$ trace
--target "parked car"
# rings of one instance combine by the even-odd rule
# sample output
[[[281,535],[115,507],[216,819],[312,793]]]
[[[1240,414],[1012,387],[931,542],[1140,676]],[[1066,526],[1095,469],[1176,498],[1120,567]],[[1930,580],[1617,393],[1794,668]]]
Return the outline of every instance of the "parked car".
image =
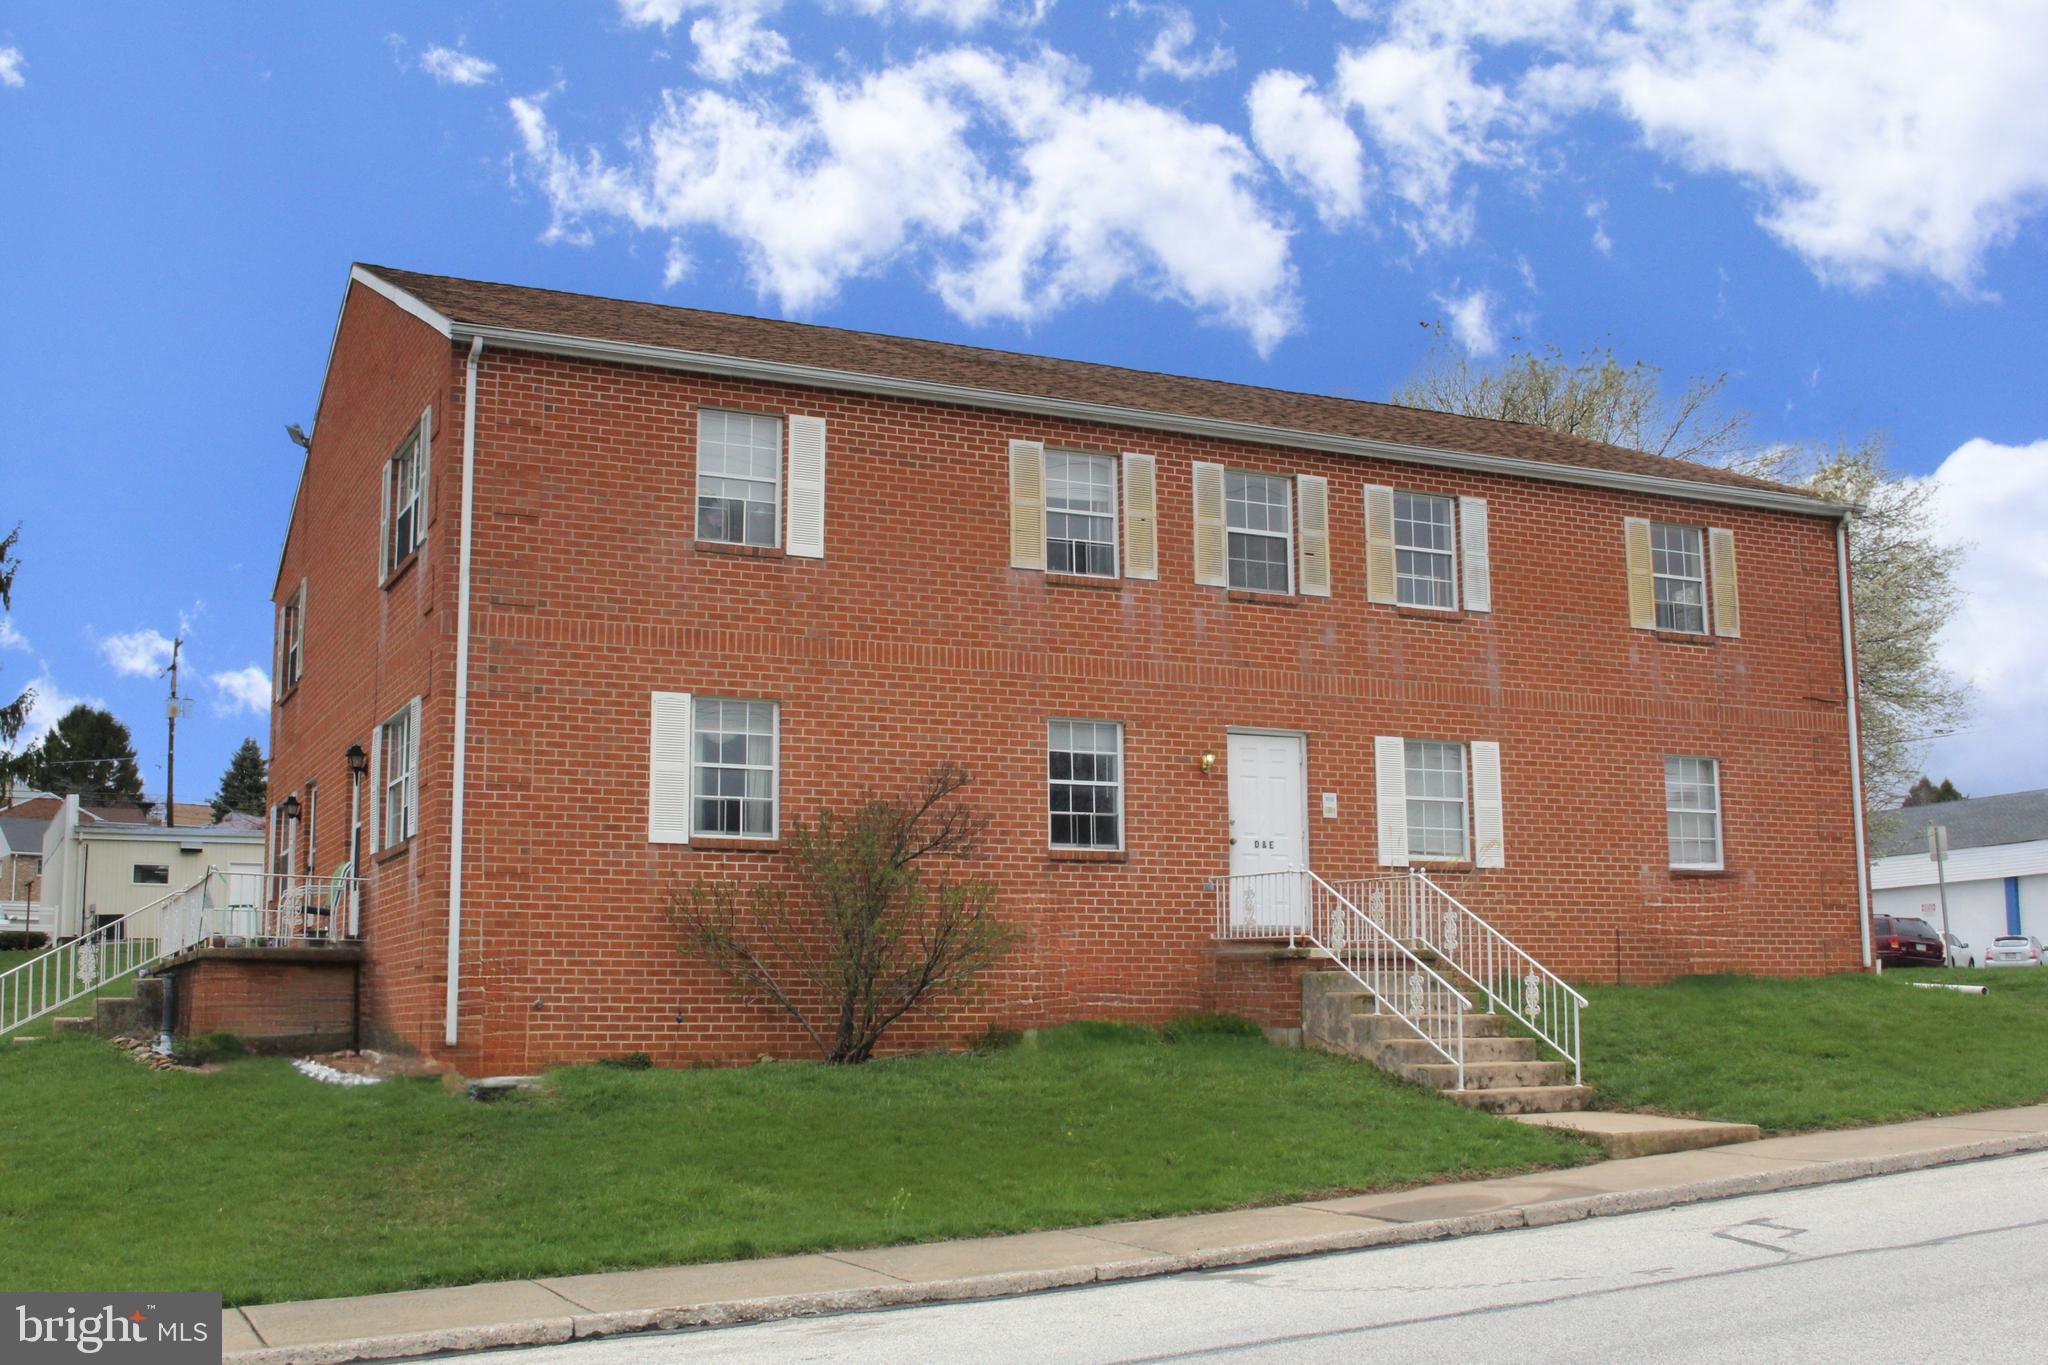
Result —
[[[1948,966],[1974,969],[1978,964],[1976,952],[1969,943],[1951,932],[1946,935],[1949,951]]]
[[[1992,940],[1985,961],[1985,967],[2039,967],[2043,965],[2043,949],[2039,939],[2032,936],[2000,936]]]
[[[1873,916],[1873,941],[1877,960],[1884,969],[1918,966],[1938,967],[1946,964],[1945,948],[1940,935],[1927,921],[1914,917],[1879,916]]]

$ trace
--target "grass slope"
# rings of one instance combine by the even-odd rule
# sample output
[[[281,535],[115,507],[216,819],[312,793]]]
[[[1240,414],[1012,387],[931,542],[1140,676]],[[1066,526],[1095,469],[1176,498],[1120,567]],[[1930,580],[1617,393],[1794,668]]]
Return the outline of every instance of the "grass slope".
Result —
[[[0,1037],[0,1046],[7,1046],[7,1039],[17,1036],[48,1037],[52,1035],[54,1018],[58,1016],[91,1016],[94,1012],[94,1003],[99,998],[126,998],[134,996],[136,976],[132,973],[120,980],[80,997],[57,1010],[54,1014],[46,1015]],[[0,973],[43,954],[44,950],[0,950]]]
[[[1601,1108],[1638,1109],[1759,1124],[1769,1130],[1786,1131],[1875,1123],[2048,1101],[2048,970],[1917,971],[1788,980],[1729,977],[1690,978],[1659,987],[1585,987],[1591,1006],[1585,1015],[1586,1073]],[[1989,985],[1986,997],[1915,988],[1915,981]]]
[[[244,1061],[207,1075],[151,1073],[92,1039],[62,1039],[1,1054],[0,1283],[17,1290],[221,1289],[231,1304],[998,1233],[1280,1201],[1502,1171],[1574,1164],[1589,1156],[1578,1142],[1471,1112],[1354,1062],[1227,1037],[1165,1042],[1148,1030],[1081,1024],[992,1056],[919,1057],[842,1070],[793,1063],[732,1071],[662,1072],[583,1068],[553,1074],[553,1093],[478,1105],[422,1081],[343,1090],[308,1082],[279,1061]]]

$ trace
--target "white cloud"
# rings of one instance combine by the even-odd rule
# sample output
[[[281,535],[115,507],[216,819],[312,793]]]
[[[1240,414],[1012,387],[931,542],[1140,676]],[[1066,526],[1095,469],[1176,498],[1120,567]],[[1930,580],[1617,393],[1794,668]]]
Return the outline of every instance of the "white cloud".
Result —
[[[1949,774],[1972,795],[2048,787],[2048,662],[2048,637],[2039,628],[2040,605],[2048,596],[2048,442],[2015,447],[1975,438],[1949,455],[1933,476],[1944,538],[1968,546],[1959,578],[1966,600],[1943,634],[1942,647],[1946,663],[1974,688],[1972,715],[1964,732],[1934,743],[1928,760],[1936,774]]]
[[[40,740],[73,708],[81,704],[104,709],[106,702],[97,696],[71,694],[57,685],[46,664],[28,687],[33,696],[25,723],[16,741],[17,752]]]
[[[1362,143],[1339,109],[1318,93],[1309,78],[1290,71],[1268,71],[1258,78],[1248,96],[1253,143],[1285,180],[1310,198],[1325,225],[1336,227],[1358,218],[1365,203],[1365,172]]]
[[[666,31],[694,13],[688,32],[698,54],[694,69],[710,79],[726,83],[746,75],[770,72],[790,63],[789,43],[779,32],[767,27],[765,21],[781,9],[781,0],[619,0],[621,17],[634,26],[657,26]]]
[[[1157,17],[1159,25],[1137,68],[1141,75],[1154,72],[1182,80],[1194,80],[1221,73],[1235,65],[1235,53],[1220,42],[1212,42],[1206,52],[1197,51],[1198,39],[1194,18],[1185,7],[1173,3],[1151,4],[1138,0],[1127,0],[1116,12],[1140,18]]]
[[[443,85],[476,86],[488,83],[497,73],[496,64],[482,57],[456,48],[434,46],[426,49],[421,55],[420,68]]]
[[[217,716],[225,716],[243,713],[267,715],[271,704],[271,681],[267,672],[259,666],[250,665],[240,669],[210,674],[209,681],[216,692],[212,709]]]
[[[1592,223],[1591,245],[1602,255],[1611,256],[1613,251],[1613,243],[1606,226],[1607,203],[1603,198],[1587,202],[1584,208],[1585,217]]]
[[[1461,46],[1402,37],[1340,55],[1335,85],[1343,102],[1357,112],[1386,165],[1388,188],[1415,211],[1404,224],[1419,245],[1454,244],[1470,238],[1475,218],[1469,202],[1458,193],[1457,174],[1467,165],[1487,163],[1497,155],[1490,144],[1494,124],[1503,114],[1508,99],[1500,89],[1477,79],[1474,54]]]
[[[1496,322],[1493,315],[1495,300],[1489,290],[1476,288],[1462,295],[1437,297],[1437,302],[1446,309],[1453,337],[1469,356],[1482,357],[1493,355],[1499,350],[1499,339]]]
[[[530,169],[554,209],[550,237],[570,240],[604,218],[673,235],[696,227],[719,231],[737,242],[756,288],[799,313],[826,304],[846,281],[905,261],[918,265],[952,311],[971,321],[1031,321],[1126,286],[1242,328],[1263,352],[1294,328],[1297,304],[1286,230],[1256,197],[1257,162],[1234,134],[1139,99],[1093,94],[1080,67],[1052,52],[1015,62],[974,47],[957,47],[836,83],[809,75],[791,100],[741,102],[716,92],[671,93],[626,162],[564,152],[538,98],[511,101]]]
[[[1694,169],[1730,173],[1752,183],[1763,196],[1759,222],[1827,277],[1861,285],[1894,273],[1927,275],[1960,289],[1972,288],[1986,252],[2012,237],[2022,218],[2048,198],[2048,120],[2039,116],[2043,51],[2048,49],[2048,8],[2034,0],[1952,0],[1935,11],[1913,3],[1827,4],[1795,0],[1720,0],[1706,4],[1646,0],[1632,7],[1632,28],[1608,42],[1607,79],[1615,101],[1656,146]]]
[[[26,63],[24,55],[17,47],[0,47],[0,86],[11,88],[23,88],[27,82],[23,73]]]
[[[153,677],[169,665],[174,642],[152,627],[135,631],[103,637],[98,642],[99,651],[110,667],[121,676]]]
[[[10,617],[0,617],[0,648],[26,651],[30,648],[28,640],[14,625]]]

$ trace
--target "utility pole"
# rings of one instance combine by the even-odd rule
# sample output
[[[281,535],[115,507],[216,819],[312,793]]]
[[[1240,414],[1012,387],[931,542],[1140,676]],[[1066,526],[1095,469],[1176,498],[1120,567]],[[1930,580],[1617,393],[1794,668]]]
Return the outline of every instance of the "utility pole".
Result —
[[[1929,825],[1927,832],[1930,855],[1936,866],[1944,959],[1944,966],[1955,966],[1950,931],[1945,876],[1945,864],[1948,856],[1949,832],[1945,825]]]
[[[176,826],[175,798],[175,732],[179,709],[178,680],[179,656],[182,646],[182,637],[174,640],[172,658],[169,665],[170,693],[167,711],[168,721],[165,818],[167,828]]]

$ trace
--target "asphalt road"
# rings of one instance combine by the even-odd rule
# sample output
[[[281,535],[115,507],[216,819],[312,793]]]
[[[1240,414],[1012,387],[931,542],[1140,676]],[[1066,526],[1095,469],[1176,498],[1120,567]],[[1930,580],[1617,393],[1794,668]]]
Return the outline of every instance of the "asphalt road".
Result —
[[[1123,1362],[1213,1359],[1298,1362],[1417,1361],[1899,1361],[2048,1359],[2048,1152],[1566,1225],[989,1301],[598,1341],[480,1357],[520,1365],[652,1365],[656,1362]]]

